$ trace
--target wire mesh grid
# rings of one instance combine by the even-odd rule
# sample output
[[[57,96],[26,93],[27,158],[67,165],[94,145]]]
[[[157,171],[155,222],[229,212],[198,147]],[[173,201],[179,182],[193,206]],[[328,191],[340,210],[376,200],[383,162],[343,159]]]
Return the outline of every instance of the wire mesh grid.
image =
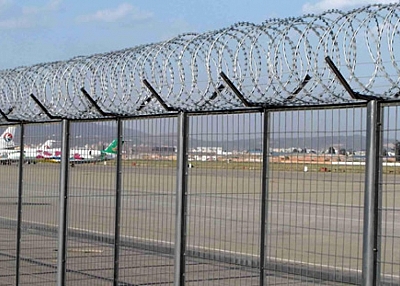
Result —
[[[360,283],[361,279],[363,215],[362,207],[363,201],[364,180],[365,140],[365,109],[352,109],[286,111],[271,114],[270,132],[270,165],[268,199],[268,211],[266,249],[266,268],[282,272],[280,279],[286,275],[292,280],[292,274],[300,274],[298,283],[305,280],[310,285],[318,285],[326,279],[340,283]],[[273,284],[276,280],[276,276],[267,276],[266,281]],[[301,273],[309,273],[302,277]]]
[[[59,174],[59,169],[43,161],[49,149],[44,146],[45,141],[52,140],[51,142],[60,140],[61,130],[59,124],[43,124],[39,125],[31,125],[24,128],[24,149],[22,181],[23,182],[21,203],[22,207],[21,212],[21,229],[19,279],[19,285],[54,285],[56,281],[57,241]],[[18,169],[20,154],[16,152],[15,157],[10,156],[11,160],[9,167]],[[43,134],[53,134],[49,139]]]
[[[176,172],[177,122],[175,118],[153,118],[128,121],[123,121],[123,150],[121,208],[121,237],[120,264],[120,281],[137,285],[171,285],[174,279],[173,275],[174,271],[175,218],[176,210],[175,198]]]
[[[0,165],[1,170],[0,173],[0,184],[1,188],[0,199],[0,218],[1,222],[0,233],[0,281],[6,281],[11,285],[15,282],[16,272],[16,265],[17,249],[16,245],[17,229],[16,227],[17,223],[18,201],[18,191],[19,183],[18,168],[10,168],[7,153],[4,149],[0,151],[1,156]],[[0,138],[1,143],[6,142],[4,138],[10,138],[10,135],[4,136],[7,134],[11,134],[8,125],[6,128],[1,131],[2,134]],[[11,137],[15,142],[20,134],[14,134],[14,138]],[[10,127],[15,129],[15,126]]]
[[[114,245],[115,205],[116,171],[115,164],[113,160],[114,154],[104,153],[116,138],[116,122],[105,121],[100,123],[92,123],[80,122],[71,124],[70,137],[68,181],[68,217],[67,248],[66,257],[67,261],[66,268],[67,273],[66,280],[69,285],[83,285],[93,280],[97,283],[109,283],[113,280],[114,266]]]
[[[382,178],[380,186],[379,217],[378,225],[379,233],[379,247],[378,258],[380,269],[381,281],[393,285],[398,285],[400,282],[400,252],[398,246],[400,242],[400,231],[399,222],[395,219],[399,216],[400,206],[400,199],[397,193],[400,170],[399,168],[400,154],[400,146],[399,142],[400,134],[400,127],[399,106],[394,105],[384,107],[383,112],[383,129],[382,136],[383,140],[381,156],[383,166],[382,171]]]
[[[184,278],[187,285],[259,285],[262,276],[265,285],[338,285],[361,284],[366,151],[367,109],[360,107],[344,107],[340,109],[310,109],[270,111],[266,113],[248,113],[193,115],[188,116],[187,188],[183,189],[187,200],[183,238],[185,245]],[[179,120],[175,117],[166,118],[158,117],[119,121],[79,122],[71,124],[68,175],[68,217],[66,279],[68,285],[110,285],[117,274],[119,283],[130,285],[172,285],[176,279],[177,195]],[[60,158],[61,125],[57,124],[25,125],[21,201],[18,200],[20,160],[18,149],[9,152],[1,173],[0,219],[2,224],[0,250],[1,282],[13,285],[19,270],[19,285],[55,285],[57,276],[59,220]],[[386,105],[383,110],[383,150],[379,154],[382,162],[380,186],[379,219],[378,269],[382,285],[399,285],[399,254],[396,246],[399,236],[396,222],[397,204],[396,188],[400,147],[398,143],[398,105]],[[22,209],[20,232],[22,242],[18,245],[18,201]],[[268,158],[265,185],[263,181],[263,155]],[[263,208],[265,212],[265,242],[262,238]],[[266,205],[263,205],[262,187],[266,186]],[[18,145],[19,135],[18,130],[11,136]],[[116,204],[119,188],[121,196],[120,205]],[[268,129],[265,137],[263,128],[266,121]],[[115,225],[120,214],[118,233]],[[117,156],[121,142],[120,161]],[[15,267],[19,254],[19,268]],[[269,150],[264,150],[265,139]],[[118,186],[118,174],[122,182]]]
[[[262,114],[239,114],[190,117],[189,132],[189,155],[187,230],[187,252],[204,259],[187,259],[185,280],[188,285],[254,285],[258,280],[257,264],[260,250],[260,212],[262,153]]]

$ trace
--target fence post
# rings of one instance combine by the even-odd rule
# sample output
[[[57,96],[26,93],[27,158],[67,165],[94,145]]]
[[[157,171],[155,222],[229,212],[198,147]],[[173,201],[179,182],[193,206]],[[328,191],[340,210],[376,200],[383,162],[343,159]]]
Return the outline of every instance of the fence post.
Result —
[[[122,137],[122,122],[119,117],[117,120],[117,147],[116,170],[116,183],[115,206],[115,222],[114,245],[114,276],[113,285],[116,286],[120,284],[118,284],[119,278],[119,258],[120,236],[120,228],[121,206],[121,168],[122,160],[121,162],[122,142],[123,138]]]
[[[66,261],[67,239],[67,235],[68,201],[68,178],[69,156],[69,144],[70,128],[70,124],[69,120],[65,119],[62,122],[62,135],[61,158],[61,168],[60,181],[59,204],[59,214],[58,237],[58,243],[57,274],[57,286],[62,286],[66,285]]]
[[[263,155],[262,178],[261,211],[261,226],[260,249],[260,285],[264,285],[265,271],[265,260],[266,251],[265,253],[266,243],[266,229],[268,210],[268,204],[269,182],[269,160],[270,138],[270,112],[264,109],[263,132]]]
[[[20,126],[21,127],[20,132],[20,153],[18,170],[19,174],[18,181],[18,195],[17,218],[17,239],[16,244],[17,242],[16,249],[16,286],[20,285],[19,284],[20,268],[20,262],[21,242],[22,232],[21,228],[22,218],[22,212],[23,190],[23,174],[24,152],[24,125],[22,122]]]
[[[377,259],[379,254],[378,243],[379,193],[379,182],[381,168],[380,164],[381,144],[381,103],[377,100],[370,100],[367,105],[366,156],[365,183],[364,206],[363,244],[362,277],[362,285],[367,286],[372,286],[377,285],[378,271]]]
[[[174,286],[181,286],[185,285],[185,272],[186,238],[186,225],[187,203],[187,188],[188,166],[188,115],[184,112],[180,112],[178,116],[178,145],[177,170],[176,193],[176,208],[175,255],[174,264],[175,268],[174,277]]]

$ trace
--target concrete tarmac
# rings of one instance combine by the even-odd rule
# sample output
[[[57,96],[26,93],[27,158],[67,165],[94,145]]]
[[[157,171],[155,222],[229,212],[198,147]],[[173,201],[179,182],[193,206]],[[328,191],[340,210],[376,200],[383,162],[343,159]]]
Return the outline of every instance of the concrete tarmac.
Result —
[[[269,259],[286,264],[297,264],[309,269],[319,269],[324,268],[347,273],[359,273],[362,263],[362,247],[364,184],[364,175],[359,173],[303,172],[278,171],[269,173],[265,252]],[[191,168],[188,175],[187,248],[222,255],[227,255],[240,259],[258,258],[260,252],[261,200],[261,170],[235,169],[201,169]],[[122,167],[121,236],[128,240],[140,241],[157,246],[173,246],[175,235],[176,169],[171,167],[130,166]],[[68,226],[71,230],[95,233],[106,238],[114,234],[116,170],[114,166],[85,164],[69,168]],[[57,227],[58,222],[59,164],[24,165],[22,218],[24,222]],[[400,224],[394,219],[400,209],[400,200],[396,192],[396,175],[384,175],[382,187],[383,192],[382,201],[382,271],[386,276],[399,272],[400,256],[394,249],[400,240]],[[12,166],[0,166],[0,185],[4,187],[0,192],[0,218],[16,220],[18,185],[18,167]],[[125,251],[120,252],[125,260],[124,267],[132,264],[132,256],[139,255],[143,265],[155,259]],[[34,238],[22,241],[41,251],[49,250],[49,245],[37,245],[41,238],[36,232]],[[99,248],[94,244],[88,246],[86,241],[77,241],[78,236],[71,240],[76,249],[86,247],[94,251]],[[101,246],[106,261],[104,268],[112,268],[112,255],[108,247]],[[27,229],[24,233],[26,239],[32,235]],[[12,248],[13,244],[3,245],[2,249]],[[85,253],[77,262],[87,260]],[[171,261],[165,262],[172,269]],[[97,259],[98,253],[91,258]],[[50,248],[54,250],[54,243]]]

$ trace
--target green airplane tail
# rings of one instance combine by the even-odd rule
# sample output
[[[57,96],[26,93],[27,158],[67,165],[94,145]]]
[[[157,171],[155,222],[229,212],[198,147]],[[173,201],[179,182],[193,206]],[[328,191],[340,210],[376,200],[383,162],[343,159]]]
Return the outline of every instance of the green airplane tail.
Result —
[[[102,153],[107,154],[117,154],[118,144],[118,140],[116,139],[114,139],[107,148],[101,151]]]

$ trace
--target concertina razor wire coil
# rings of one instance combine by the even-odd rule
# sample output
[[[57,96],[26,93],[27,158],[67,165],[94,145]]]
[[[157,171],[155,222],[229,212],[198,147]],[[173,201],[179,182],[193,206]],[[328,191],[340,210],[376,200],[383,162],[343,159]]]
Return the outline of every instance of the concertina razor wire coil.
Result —
[[[318,15],[311,14],[295,18],[271,19],[259,24],[242,22],[223,29],[197,34],[193,33],[181,35],[164,42],[150,44],[108,53],[77,57],[64,61],[46,63],[0,71],[1,96],[0,109],[9,119],[32,122],[49,121],[49,113],[56,118],[82,119],[101,118],[107,116],[134,116],[160,114],[181,110],[193,112],[220,110],[232,110],[249,106],[300,106],[350,103],[354,102],[325,61],[327,56],[333,61],[349,84],[357,93],[389,100],[394,99],[400,94],[399,48],[400,32],[400,3],[384,5],[370,5],[345,13],[338,10],[331,10]],[[244,98],[238,98],[224,80],[221,74],[227,77]],[[48,110],[47,115],[31,97],[32,94]],[[92,97],[93,103],[85,96],[84,92]]]

